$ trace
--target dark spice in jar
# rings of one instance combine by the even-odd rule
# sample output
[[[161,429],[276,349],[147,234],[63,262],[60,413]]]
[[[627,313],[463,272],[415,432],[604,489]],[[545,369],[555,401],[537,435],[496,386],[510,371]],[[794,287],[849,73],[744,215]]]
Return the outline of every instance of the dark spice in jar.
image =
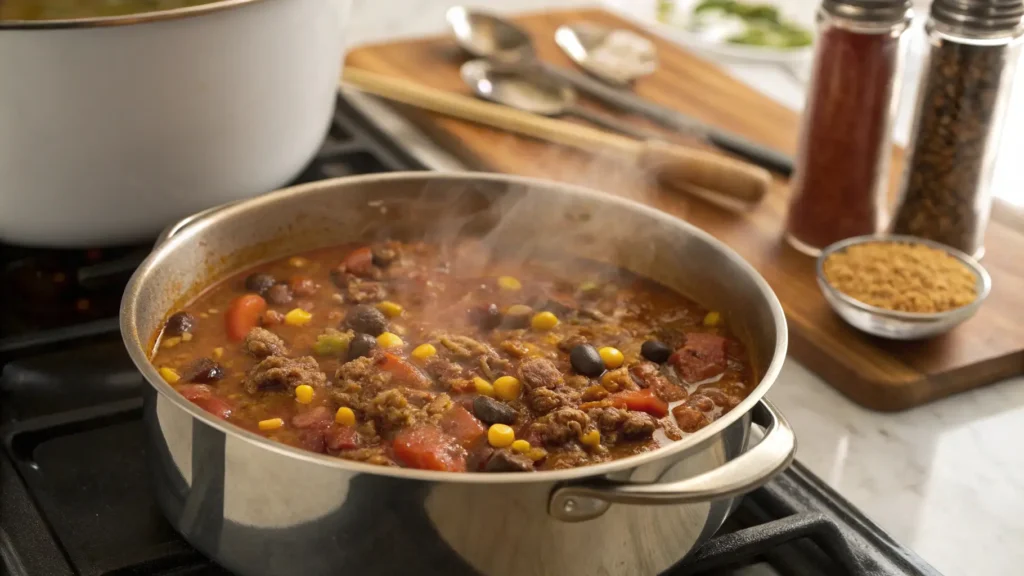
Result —
[[[894,96],[894,81],[900,59],[901,35],[906,26],[904,21],[894,22],[891,30],[867,32],[846,28],[825,18],[819,39],[811,85],[805,109],[787,224],[787,237],[790,243],[802,251],[814,254],[826,246],[846,238],[878,232],[883,225],[882,219],[888,163],[891,153],[891,106]]]
[[[1011,76],[1004,74],[1012,51],[1005,45],[990,46],[965,44],[938,39],[932,48],[931,56],[923,77],[912,146],[905,169],[902,198],[893,223],[894,233],[921,237],[942,243],[969,254],[977,254],[983,246],[983,235],[990,207],[989,188],[994,149],[998,143],[998,127],[994,122],[1000,113],[1000,91]]]

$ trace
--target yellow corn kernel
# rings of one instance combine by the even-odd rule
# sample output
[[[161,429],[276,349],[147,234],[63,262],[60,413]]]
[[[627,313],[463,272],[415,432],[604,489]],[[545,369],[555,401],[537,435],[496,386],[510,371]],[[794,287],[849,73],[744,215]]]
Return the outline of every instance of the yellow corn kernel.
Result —
[[[314,394],[314,390],[312,386],[303,384],[296,387],[295,392],[296,401],[302,404],[308,404],[312,402]]]
[[[173,384],[180,380],[180,376],[177,371],[171,368],[167,367],[161,367],[158,371],[162,378],[169,383]]]
[[[302,268],[306,266],[309,262],[308,260],[302,257],[293,257],[288,260],[290,266],[298,268]]]
[[[390,332],[384,332],[377,337],[377,344],[383,349],[389,349],[398,348],[404,345],[404,343],[398,335]]]
[[[383,301],[376,306],[382,313],[391,318],[397,317],[401,315],[404,309],[401,305],[391,301]]]
[[[536,330],[544,331],[545,330],[549,330],[555,327],[559,322],[558,318],[552,313],[548,311],[546,311],[535,314],[531,320],[531,326]]]
[[[495,394],[495,390],[492,384],[486,380],[480,377],[474,377],[473,381],[476,392],[481,395],[493,397]]]
[[[501,289],[509,291],[516,291],[521,290],[522,286],[519,280],[514,277],[510,276],[500,276],[497,280],[497,284]]]
[[[591,448],[595,448],[600,445],[601,440],[601,436],[598,430],[594,429],[587,432],[581,435],[579,439],[582,444]]]
[[[717,326],[721,320],[721,316],[719,312],[715,311],[709,311],[704,318],[703,323],[705,326],[712,327]]]
[[[521,384],[519,380],[512,376],[501,376],[494,381],[493,386],[494,394],[499,398],[506,401],[512,401],[519,397],[521,390]]]
[[[535,462],[542,460],[547,457],[547,452],[542,448],[536,447],[532,447],[526,454],[526,456]]]
[[[302,326],[308,324],[312,318],[312,314],[299,308],[295,308],[286,314],[284,320],[285,324],[292,326]]]
[[[193,336],[193,334],[189,332],[185,332],[180,337],[183,342],[188,342],[192,340]]]
[[[270,419],[262,420],[258,422],[258,428],[263,431],[268,431],[275,430],[280,428],[284,425],[284,421],[280,418],[272,418]]]
[[[525,454],[530,451],[531,447],[530,443],[527,440],[518,439],[513,441],[511,445],[511,449],[515,452],[522,454]]]
[[[356,423],[356,417],[354,411],[348,407],[340,407],[335,414],[335,422],[344,426],[354,426]]]
[[[417,359],[423,361],[437,354],[436,347],[428,343],[417,346],[411,353],[412,356]]]
[[[496,448],[504,448],[509,446],[514,442],[515,438],[514,431],[510,426],[503,424],[492,424],[488,430],[487,436],[489,444]]]
[[[212,350],[212,357],[214,360],[218,360],[223,357],[224,352],[224,348],[222,347],[217,347]]]
[[[516,304],[508,307],[504,313],[508,316],[526,316],[532,313],[532,309],[530,306],[522,304]]]
[[[165,338],[161,340],[161,348],[172,348],[178,345],[181,341],[181,337],[168,337],[170,338]]]
[[[598,350],[599,355],[607,368],[612,370],[620,367],[624,361],[624,357],[621,351],[613,347],[603,347]]]

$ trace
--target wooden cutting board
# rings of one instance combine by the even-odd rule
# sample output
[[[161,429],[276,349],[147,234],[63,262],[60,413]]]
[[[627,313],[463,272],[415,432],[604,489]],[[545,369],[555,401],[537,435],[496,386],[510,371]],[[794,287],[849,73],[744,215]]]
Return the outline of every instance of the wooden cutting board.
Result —
[[[790,354],[853,400],[869,408],[888,411],[900,410],[1024,373],[1024,257],[1024,232],[993,221],[988,231],[984,264],[993,278],[993,292],[976,316],[947,335],[923,342],[892,342],[868,336],[846,325],[825,303],[816,284],[813,260],[790,249],[781,239],[788,192],[786,180],[777,180],[763,205],[744,213],[731,212],[703,201],[657,188],[629,166],[612,165],[577,152],[484,127],[407,108],[399,108],[408,119],[467,164],[476,169],[552,179],[581,184],[645,202],[705,229],[735,249],[761,272],[780,298],[790,324]],[[797,139],[798,115],[776,103],[707,62],[666,41],[655,38],[660,64],[657,73],[636,83],[639,95],[792,154]],[[432,87],[468,94],[457,73],[465,57],[448,37],[427,39],[359,47],[348,54],[347,65],[413,80]],[[633,24],[602,10],[573,10],[522,16],[518,22],[532,33],[542,60],[564,66],[572,65],[553,42],[554,30],[563,23],[582,20],[638,30]],[[898,149],[893,162],[893,189],[902,163]],[[652,126],[640,119],[630,119],[640,126]]]

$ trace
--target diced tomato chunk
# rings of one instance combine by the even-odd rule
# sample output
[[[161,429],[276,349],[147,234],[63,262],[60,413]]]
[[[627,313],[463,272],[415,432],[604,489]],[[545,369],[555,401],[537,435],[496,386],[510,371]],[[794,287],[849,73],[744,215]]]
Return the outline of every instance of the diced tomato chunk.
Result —
[[[704,333],[692,333],[687,335],[684,346],[673,353],[668,362],[674,366],[684,380],[690,383],[695,383],[718,375],[724,372],[726,367],[726,349],[729,341],[721,336]]]
[[[324,429],[330,426],[334,420],[334,416],[328,408],[324,406],[318,406],[294,416],[291,421],[293,427],[301,429]]]
[[[245,294],[234,299],[230,304],[225,315],[226,330],[229,338],[235,341],[242,341],[251,329],[257,326],[262,316],[267,309],[267,302],[257,294]]]
[[[367,276],[372,272],[373,266],[373,257],[371,247],[363,247],[352,251],[344,258],[343,263],[346,272],[359,276]]]
[[[299,446],[307,450],[319,453],[325,452],[326,442],[325,431],[321,429],[305,429],[297,431],[297,439]]]
[[[668,412],[668,404],[656,396],[652,389],[641,389],[643,390],[625,391],[610,395],[608,399],[616,406],[630,410],[645,412],[659,418],[665,416]]]
[[[454,437],[445,433],[438,427],[427,425],[402,430],[396,436],[393,443],[395,455],[404,465],[415,468],[431,470],[463,472],[467,469],[466,459],[467,453]]]
[[[326,448],[333,451],[356,449],[360,447],[362,443],[362,439],[356,429],[350,426],[338,426],[328,430],[324,433]]]
[[[452,408],[447,411],[442,417],[440,424],[443,430],[454,437],[463,447],[469,448],[472,443],[483,435],[486,430],[482,422],[475,417],[466,408],[456,403]]]
[[[226,420],[232,412],[233,408],[230,403],[223,399],[213,396],[201,397],[191,401],[195,404],[216,417]]]
[[[202,398],[206,398],[212,396],[212,389],[210,386],[202,384],[189,384],[176,387],[177,391],[188,400],[193,401]]]
[[[378,365],[382,370],[391,374],[394,382],[407,386],[420,389],[429,387],[430,383],[428,379],[414,366],[400,357],[390,353],[384,353],[378,361]]]

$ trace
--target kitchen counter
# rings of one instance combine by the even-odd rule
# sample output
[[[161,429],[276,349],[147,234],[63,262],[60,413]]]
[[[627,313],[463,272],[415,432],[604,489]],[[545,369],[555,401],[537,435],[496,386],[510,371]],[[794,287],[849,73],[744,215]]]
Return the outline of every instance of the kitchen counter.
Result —
[[[1024,435],[1024,378],[1017,378],[905,412],[890,414],[872,412],[853,404],[791,359],[768,397],[779,406],[795,428],[799,439],[798,458],[903,544],[912,548],[946,576],[994,576],[1019,574],[1024,563],[1024,455],[1016,440]],[[394,0],[388,3],[357,0],[352,12],[351,44],[438,33],[444,30],[443,12],[452,3],[441,0]],[[1017,84],[996,178],[997,195],[1009,204],[1024,205],[1024,166],[1012,160],[1024,151],[1024,87]],[[773,65],[731,62],[722,64],[728,71],[790,107],[801,107],[804,71]],[[375,101],[359,98],[361,104],[432,167],[445,170],[460,170],[460,165]],[[594,4],[576,0],[479,0],[473,3],[502,13]],[[650,14],[650,0],[607,0],[611,4],[642,20]],[[906,74],[911,80],[919,68],[922,51],[920,45],[912,46]],[[897,140],[904,142],[910,127],[907,113],[896,124]],[[903,90],[904,112],[911,107],[913,90]],[[814,8],[806,0],[786,0]]]

